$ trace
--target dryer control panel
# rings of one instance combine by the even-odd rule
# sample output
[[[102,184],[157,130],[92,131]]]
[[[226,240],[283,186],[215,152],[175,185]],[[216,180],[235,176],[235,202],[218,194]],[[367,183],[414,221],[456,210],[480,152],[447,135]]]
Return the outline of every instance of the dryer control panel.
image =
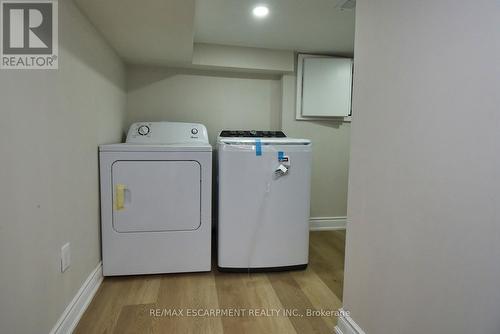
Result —
[[[129,129],[126,140],[126,143],[148,144],[156,144],[161,145],[189,143],[193,143],[208,144],[208,135],[206,127],[202,124],[194,123],[168,122],[138,122],[132,124]]]

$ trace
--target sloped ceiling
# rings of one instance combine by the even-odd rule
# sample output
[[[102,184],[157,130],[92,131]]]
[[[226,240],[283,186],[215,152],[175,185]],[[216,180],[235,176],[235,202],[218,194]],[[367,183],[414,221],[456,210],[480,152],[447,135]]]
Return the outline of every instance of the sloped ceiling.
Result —
[[[126,62],[137,64],[168,65],[191,65],[194,43],[199,43],[299,51],[328,53],[349,55],[353,53],[354,35],[354,10],[340,10],[337,0],[147,0],[74,0],[84,13]],[[266,4],[270,10],[269,16],[264,19],[257,19],[251,15],[252,8],[259,4]]]
[[[190,63],[193,50],[195,0],[74,0],[78,6],[126,62],[133,63],[160,64]]]

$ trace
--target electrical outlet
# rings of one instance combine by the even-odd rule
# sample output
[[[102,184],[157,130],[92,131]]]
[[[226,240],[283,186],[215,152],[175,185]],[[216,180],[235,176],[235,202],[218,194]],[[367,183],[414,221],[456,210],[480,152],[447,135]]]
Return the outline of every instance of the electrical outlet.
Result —
[[[61,272],[64,272],[70,267],[71,263],[71,256],[70,243],[68,242],[61,247]]]

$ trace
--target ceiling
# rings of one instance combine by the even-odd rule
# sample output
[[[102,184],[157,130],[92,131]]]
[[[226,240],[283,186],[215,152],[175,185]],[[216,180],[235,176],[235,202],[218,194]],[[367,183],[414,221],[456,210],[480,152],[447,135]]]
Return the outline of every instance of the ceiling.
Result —
[[[125,61],[132,63],[162,64],[167,63],[184,63],[192,61],[193,44],[195,0],[75,0],[77,5],[103,35]]]
[[[195,11],[195,42],[268,48],[315,52],[342,53],[352,53],[354,42],[354,10],[342,10],[337,6],[339,1],[333,0],[197,0]],[[268,6],[270,10],[269,16],[262,19],[254,18],[251,14],[253,6],[264,4]]]
[[[338,4],[345,0],[151,0],[74,0],[78,6],[126,62],[159,65],[190,64],[192,60],[194,43],[201,43],[313,52],[344,54],[352,54],[354,41],[354,10],[340,10]],[[259,20],[252,15],[252,8],[258,5],[266,4],[270,10],[268,17]]]

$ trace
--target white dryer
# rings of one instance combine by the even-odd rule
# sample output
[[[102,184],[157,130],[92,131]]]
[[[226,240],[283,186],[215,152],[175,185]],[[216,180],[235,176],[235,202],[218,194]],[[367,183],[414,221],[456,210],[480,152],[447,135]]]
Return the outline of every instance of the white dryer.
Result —
[[[182,272],[211,271],[211,204],[212,148],[208,142],[208,135],[205,126],[200,124],[165,122],[133,123],[127,135],[126,143],[99,146],[100,168],[102,248],[103,264],[104,276]]]

